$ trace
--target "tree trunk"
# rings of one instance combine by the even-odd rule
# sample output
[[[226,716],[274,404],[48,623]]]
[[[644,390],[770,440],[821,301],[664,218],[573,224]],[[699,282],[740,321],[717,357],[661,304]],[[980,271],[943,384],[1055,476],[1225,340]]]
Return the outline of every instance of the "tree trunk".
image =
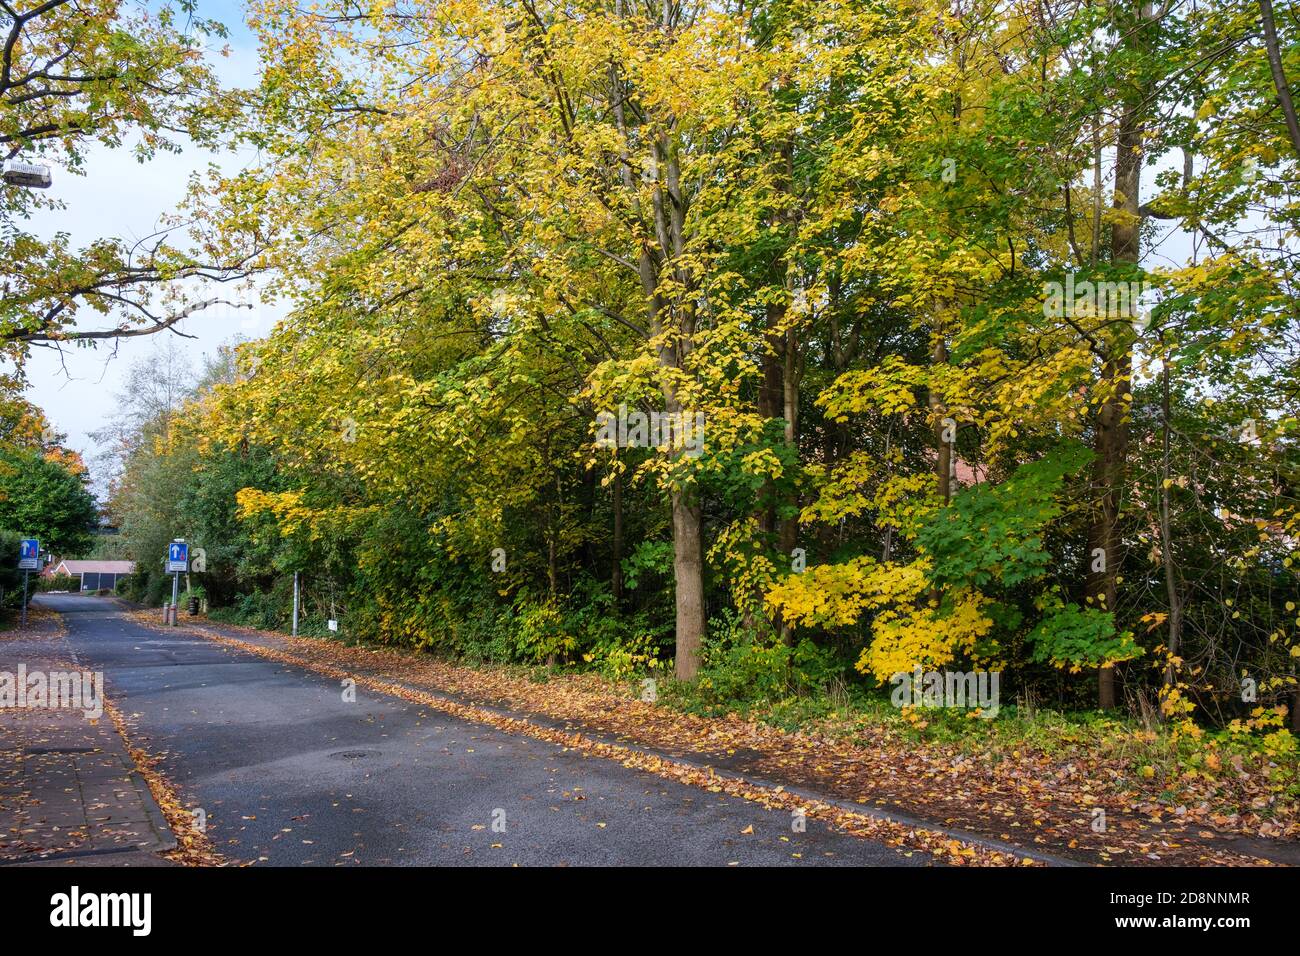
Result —
[[[785,443],[791,448],[797,448],[799,401],[799,343],[798,330],[791,321],[790,310],[785,308],[787,326],[783,338],[781,392]],[[777,153],[781,172],[775,188],[789,196],[794,195],[794,141],[788,138],[781,143]],[[798,542],[798,513],[780,518],[779,545],[783,557],[789,561]],[[788,250],[780,259],[778,278],[787,294],[793,295],[795,284],[794,271]],[[790,232],[789,240],[793,241],[796,226],[794,209],[790,207],[781,213],[779,219]],[[783,616],[780,622],[780,636],[786,644],[793,644],[793,630]],[[798,503],[792,490],[789,498],[781,503],[788,509],[797,509]],[[802,318],[797,310],[793,317],[796,322]]]
[[[1120,323],[1117,330],[1106,335],[1108,341],[1098,388],[1105,397],[1095,417],[1093,485],[1095,516],[1088,535],[1088,568],[1087,591],[1093,606],[1112,613],[1116,610],[1118,584],[1123,560],[1119,524],[1127,465],[1132,356],[1132,340],[1128,325]],[[1146,88],[1124,91],[1116,143],[1114,208],[1121,213],[1111,228],[1111,264],[1138,264],[1140,251],[1140,181],[1144,118],[1149,93]],[[1133,26],[1123,30],[1127,51],[1141,57],[1146,50],[1154,12],[1145,0],[1131,0],[1135,15]],[[1098,704],[1101,709],[1112,709],[1116,703],[1114,667],[1101,667],[1098,678]],[[1093,571],[1095,550],[1101,549],[1105,559],[1100,571]]]
[[[798,403],[797,331],[792,328],[787,331],[783,383],[783,396],[785,427],[784,437],[788,446],[797,446]],[[780,547],[782,555],[787,559],[791,557],[798,543],[799,519],[797,513],[782,518],[780,524]],[[784,643],[791,646],[794,642],[793,630],[783,616],[780,625],[780,634]],[[789,507],[797,509],[798,502],[792,497],[784,503]]]
[[[951,440],[946,440],[942,400],[936,389],[932,387],[928,389],[928,401],[937,445],[936,474],[940,496],[946,504],[951,498],[951,479],[954,462],[955,429]],[[936,331],[937,339],[931,355],[932,367],[936,370],[948,363],[948,351],[941,331]]]
[[[769,303],[766,309],[765,347],[762,362],[762,376],[758,390],[758,411],[760,416],[766,420],[777,418],[782,414],[785,388],[784,381],[784,356],[785,344],[784,337],[776,332],[785,317],[786,306],[779,303]],[[777,522],[773,488],[770,480],[765,480],[761,492],[765,504],[758,516],[759,531],[765,539],[775,531]]]
[[[1171,523],[1169,495],[1170,467],[1170,444],[1171,440],[1169,364],[1167,355],[1162,370],[1162,461],[1160,495],[1160,512],[1162,559],[1169,606],[1167,647],[1170,655],[1175,657],[1179,652],[1181,641],[1182,617],[1182,602],[1178,586],[1176,565],[1172,549]],[[1175,669],[1172,663],[1165,668],[1164,681],[1166,688],[1172,688],[1176,681]]]
[[[705,628],[702,546],[702,517],[699,505],[688,501],[686,492],[679,489],[672,492],[672,506],[674,537],[674,564],[676,611],[676,652],[675,673],[679,680],[689,682],[696,680],[699,666],[699,652]]]
[[[776,332],[785,317],[786,307],[785,303],[769,303],[766,308],[766,322],[760,380],[757,392],[758,415],[765,420],[777,418],[781,414],[784,390],[784,338]],[[775,495],[773,484],[769,479],[765,479],[759,492],[761,504],[756,517],[759,538],[764,548],[769,547],[777,526]],[[761,584],[756,584],[743,612],[744,625],[747,631],[754,632],[762,618],[764,590]],[[773,629],[782,629],[785,625],[779,615],[767,622]]]
[[[659,291],[660,267],[671,257],[681,256],[684,246],[682,209],[667,209],[667,191],[679,189],[679,173],[668,149],[661,144],[658,153],[667,178],[666,187],[657,188],[654,195],[654,218],[661,251],[657,257],[649,243],[643,244],[639,267],[647,302],[652,337],[657,343],[657,363],[665,372],[681,368],[683,354],[693,346],[693,315],[681,301],[666,301]],[[702,519],[699,504],[687,501],[692,489],[678,486],[671,493],[673,528],[676,623],[676,674],[679,680],[693,681],[698,673],[700,649],[705,631],[702,547]],[[665,412],[686,414],[668,375],[664,375],[663,391]],[[665,317],[679,334],[678,342],[669,344],[664,341]]]
[[[1297,118],[1288,80],[1283,69],[1271,0],[1259,0],[1265,45],[1276,92],[1291,143],[1296,154],[1300,157],[1300,122]],[[1291,731],[1300,735],[1300,689],[1292,695],[1289,724]]]
[[[679,160],[666,131],[676,126],[670,114],[659,117],[659,122],[644,121],[646,126],[660,130],[652,141],[653,166],[643,172],[654,177],[650,209],[643,208],[631,163],[633,137],[625,108],[626,90],[616,68],[610,67],[610,105],[621,136],[621,178],[633,214],[646,230],[638,242],[637,262],[651,340],[655,343],[657,365],[661,370],[665,413],[687,413],[675,391],[672,373],[681,369],[695,342],[695,287],[686,259],[689,188],[683,185]],[[678,486],[671,493],[673,528],[676,623],[676,674],[682,681],[694,681],[699,667],[699,652],[705,629],[702,546],[702,515],[698,502],[690,502],[691,488]],[[673,31],[680,10],[674,0],[664,0],[660,28],[666,33]],[[659,286],[665,270],[674,279],[674,290],[666,294]],[[614,10],[620,19],[627,15],[626,5],[619,3]]]
[[[1115,609],[1122,556],[1119,527],[1123,483],[1127,461],[1128,431],[1128,404],[1123,397],[1128,391],[1131,372],[1131,351],[1123,348],[1120,355],[1104,363],[1101,388],[1113,393],[1099,408],[1095,422],[1093,481],[1096,515],[1089,530],[1086,587],[1093,606],[1112,613]],[[1114,708],[1116,701],[1114,672],[1112,667],[1101,667],[1098,679],[1098,706],[1103,709]],[[1099,549],[1102,560],[1098,570],[1096,559]]]
[[[612,546],[611,588],[616,612],[618,611],[623,597],[623,579],[621,565],[624,529],[623,530],[622,472],[616,468],[621,464],[618,460],[618,448],[614,449],[614,458],[616,469],[613,480],[613,523]]]
[[[1258,0],[1267,56],[1278,100],[1290,140],[1296,153],[1300,156],[1300,121],[1297,117],[1290,91],[1289,82],[1284,72],[1271,0]]]

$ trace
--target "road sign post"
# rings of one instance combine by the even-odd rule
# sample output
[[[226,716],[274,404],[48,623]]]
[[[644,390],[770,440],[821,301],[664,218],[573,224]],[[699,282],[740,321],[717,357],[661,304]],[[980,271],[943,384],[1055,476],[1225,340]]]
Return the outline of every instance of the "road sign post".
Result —
[[[168,548],[166,567],[167,572],[173,573],[172,614],[172,626],[178,625],[178,615],[176,611],[179,595],[179,574],[188,571],[188,545],[184,539],[175,539],[170,544]]]
[[[299,572],[295,571],[293,579],[293,602],[292,625],[291,634],[296,637],[298,633],[299,611]]]
[[[26,625],[28,617],[27,610],[29,587],[29,570],[39,570],[41,566],[41,553],[38,539],[21,539],[20,544],[19,569],[23,571],[23,593],[21,615],[22,625]]]

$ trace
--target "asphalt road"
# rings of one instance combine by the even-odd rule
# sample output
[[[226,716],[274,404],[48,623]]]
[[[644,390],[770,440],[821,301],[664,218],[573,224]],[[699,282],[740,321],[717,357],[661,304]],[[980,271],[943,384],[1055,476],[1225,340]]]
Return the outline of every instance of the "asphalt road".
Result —
[[[925,865],[930,860],[918,852],[908,857],[879,843],[835,832],[810,819],[805,833],[793,832],[790,815],[683,785],[531,738],[516,736],[358,687],[355,702],[346,702],[337,681],[189,635],[163,633],[134,623],[109,599],[68,595],[42,595],[39,602],[60,612],[83,667],[105,673],[109,697],[134,723],[133,740],[153,753],[165,753],[160,767],[189,806],[203,808],[208,835],[225,856],[259,865]]]

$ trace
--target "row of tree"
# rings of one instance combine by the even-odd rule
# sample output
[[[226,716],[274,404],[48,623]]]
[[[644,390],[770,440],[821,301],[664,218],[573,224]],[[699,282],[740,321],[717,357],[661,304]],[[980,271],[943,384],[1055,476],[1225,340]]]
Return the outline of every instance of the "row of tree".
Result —
[[[407,0],[367,5],[259,0],[249,15],[264,53],[261,87],[243,98],[238,140],[257,146],[260,163],[197,191],[191,212],[215,261],[232,261],[249,248],[295,309],[126,458],[119,499],[167,468],[186,527],[231,595],[268,587],[273,574],[311,567],[357,628],[382,639],[459,649],[485,640],[525,659],[673,658],[678,678],[693,681],[720,641],[757,656],[776,648],[794,671],[850,662],[870,682],[913,668],[992,667],[1069,705],[1159,694],[1166,713],[1234,714],[1253,699],[1297,713],[1296,428],[1295,218],[1300,137],[1289,85],[1300,73],[1295,4],[1168,0]],[[598,440],[603,414],[620,409],[703,423],[703,448]]]

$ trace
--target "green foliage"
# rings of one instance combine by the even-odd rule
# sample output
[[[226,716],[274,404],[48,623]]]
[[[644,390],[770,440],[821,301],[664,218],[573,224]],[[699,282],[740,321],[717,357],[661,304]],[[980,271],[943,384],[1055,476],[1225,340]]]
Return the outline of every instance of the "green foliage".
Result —
[[[622,560],[622,566],[626,585],[634,590],[647,578],[662,580],[672,576],[672,542],[664,541],[642,541],[637,543],[631,554]]]
[[[287,630],[291,615],[291,606],[287,612],[283,600],[283,594],[259,591],[241,596],[231,605],[227,607],[210,609],[209,616],[214,620],[267,630]]]
[[[33,586],[41,592],[60,591],[78,592],[80,588],[80,579],[74,575],[55,574],[47,577],[43,576],[33,580]]]
[[[1056,666],[1098,667],[1107,662],[1125,660],[1139,653],[1130,633],[1116,633],[1113,614],[1094,608],[1082,608],[1074,604],[1063,605],[1058,601],[1051,604],[1041,620],[1029,634],[1027,640],[1033,650],[1032,659],[1037,662],[1049,662]]]
[[[19,553],[21,534],[0,528],[0,566],[0,608],[19,608],[21,604],[23,573],[17,569],[17,557]]]
[[[917,545],[934,559],[933,581],[938,587],[1010,588],[1042,579],[1051,570],[1054,558],[1044,545],[1048,524],[1061,514],[1062,483],[1066,476],[1080,474],[1092,459],[1091,451],[1076,442],[1054,450],[1042,459],[1022,464],[1004,482],[977,485],[958,494],[948,508],[939,510],[917,535]]]
[[[799,700],[818,699],[823,707],[833,690],[843,695],[849,689],[845,682],[852,673],[851,662],[832,648],[819,646],[807,637],[791,647],[770,631],[752,629],[737,612],[728,609],[713,619],[703,655],[703,666],[695,687],[673,683],[666,689],[671,699],[706,713],[723,713],[733,710],[765,709],[778,705],[794,706],[797,711],[807,713],[806,707],[792,703]]]
[[[519,658],[532,663],[554,660],[561,657],[566,658],[577,648],[577,640],[567,627],[559,608],[552,602],[538,603],[524,601],[517,607],[514,617],[515,651]]]
[[[39,538],[43,549],[61,557],[79,557],[90,547],[93,530],[98,519],[98,509],[82,475],[71,472],[60,462],[48,459],[33,450],[0,450],[0,528],[11,530],[23,536]]]

